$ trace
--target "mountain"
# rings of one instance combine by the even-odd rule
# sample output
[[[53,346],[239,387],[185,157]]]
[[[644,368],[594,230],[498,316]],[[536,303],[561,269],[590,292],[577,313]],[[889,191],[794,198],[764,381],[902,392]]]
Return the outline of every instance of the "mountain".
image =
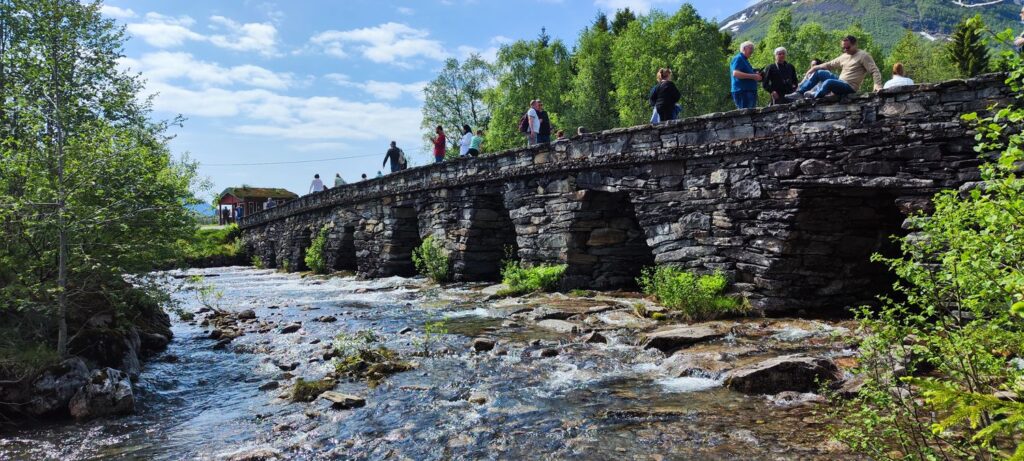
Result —
[[[729,31],[738,39],[757,39],[764,36],[774,14],[784,8],[790,7],[795,26],[811,21],[820,23],[827,29],[844,29],[854,23],[860,23],[886,50],[898,40],[906,28],[915,31],[930,39],[940,39],[950,34],[957,22],[966,17],[980,14],[988,26],[994,30],[1001,30],[1007,27],[1021,29],[1019,14],[1022,0],[762,0],[757,3],[727,18],[720,24],[723,31]]]

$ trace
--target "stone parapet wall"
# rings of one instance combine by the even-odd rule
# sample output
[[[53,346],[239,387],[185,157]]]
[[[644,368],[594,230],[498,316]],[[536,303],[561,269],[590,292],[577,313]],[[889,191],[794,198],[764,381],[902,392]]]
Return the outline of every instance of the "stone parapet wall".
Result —
[[[940,189],[957,187],[978,177],[972,133],[959,119],[961,113],[983,110],[1012,97],[1000,74],[970,80],[895,89],[833,103],[807,101],[796,104],[708,115],[657,125],[618,129],[576,137],[569,141],[416,168],[300,198],[281,207],[244,218],[241,224],[247,249],[273,267],[288,261],[289,269],[302,270],[301,257],[313,234],[324,225],[331,226],[328,261],[335,268],[356,268],[363,276],[411,275],[410,251],[429,234],[443,242],[453,261],[453,272],[458,280],[494,280],[503,254],[509,248],[527,263],[568,263],[566,287],[610,288],[629,285],[641,267],[655,263],[679,265],[701,271],[724,271],[755,305],[766,309],[840,307],[866,301],[889,283],[885,271],[866,261],[872,251],[890,251],[889,236],[899,232],[906,213],[927,209],[930,196]]]

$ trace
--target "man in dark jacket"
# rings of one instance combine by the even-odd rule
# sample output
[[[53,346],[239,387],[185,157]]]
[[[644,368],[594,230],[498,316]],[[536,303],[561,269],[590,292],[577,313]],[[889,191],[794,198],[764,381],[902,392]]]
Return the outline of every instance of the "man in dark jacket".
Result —
[[[538,116],[540,119],[540,128],[537,134],[537,142],[538,144],[551,142],[551,124],[548,115],[544,109],[543,102],[538,102]]]
[[[403,166],[401,162],[402,153],[401,149],[397,148],[395,141],[391,141],[390,146],[387,152],[382,166],[387,164],[390,160],[391,166],[391,172],[394,173],[402,170]]]
[[[775,63],[768,65],[764,71],[765,75],[762,81],[763,88],[770,93],[772,100],[772,104],[785,104],[789,102],[785,97],[785,95],[795,91],[798,85],[798,80],[796,74],[795,67],[786,61],[787,51],[784,47],[779,47],[774,50],[775,56]]]

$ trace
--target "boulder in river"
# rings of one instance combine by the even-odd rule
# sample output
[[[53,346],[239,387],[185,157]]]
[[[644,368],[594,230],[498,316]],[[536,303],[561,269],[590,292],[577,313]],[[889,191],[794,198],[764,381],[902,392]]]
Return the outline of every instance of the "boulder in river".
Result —
[[[495,346],[495,342],[493,339],[483,338],[475,338],[472,343],[472,347],[475,351],[480,352],[484,352],[492,350]]]
[[[288,334],[296,332],[301,328],[301,324],[297,323],[295,323],[282,327],[279,331],[279,333],[284,334]]]
[[[588,344],[603,343],[607,343],[608,339],[600,333],[595,331],[590,333],[582,338],[581,341]]]
[[[559,333],[568,334],[579,332],[579,326],[573,323],[563,320],[549,319],[547,320],[543,320],[537,323],[539,327],[554,331]]]
[[[361,407],[365,406],[366,402],[364,398],[356,396],[333,391],[327,391],[322,393],[319,397],[330,402],[333,409],[348,409]]]
[[[81,358],[73,357],[63,361],[58,365],[52,367],[43,372],[32,384],[32,393],[33,397],[27,408],[29,415],[40,416],[56,412],[65,409],[72,398],[89,380],[89,370]]]
[[[816,390],[820,385],[832,382],[840,378],[840,372],[834,363],[826,358],[816,357],[800,354],[793,354],[768,359],[760,362],[734,369],[726,374],[726,386],[737,391],[750,394],[774,394],[786,391],[807,392]]]
[[[255,311],[251,309],[247,309],[239,312],[236,317],[241,320],[246,320],[255,319],[256,317]]]
[[[134,410],[135,400],[129,376],[123,372],[112,368],[94,369],[89,378],[89,382],[76,393],[69,403],[69,409],[72,416],[78,420],[86,420],[109,415],[121,415],[130,413]]]
[[[719,329],[704,325],[677,325],[659,329],[645,336],[647,339],[644,348],[647,349],[654,348],[667,353],[696,344],[710,341],[724,337],[727,333]]]

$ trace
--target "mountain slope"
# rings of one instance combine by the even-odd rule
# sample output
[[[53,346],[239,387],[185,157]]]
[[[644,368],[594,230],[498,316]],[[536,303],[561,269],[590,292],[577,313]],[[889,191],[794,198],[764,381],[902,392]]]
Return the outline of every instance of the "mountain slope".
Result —
[[[896,42],[906,29],[910,29],[930,38],[941,38],[949,34],[958,21],[965,17],[981,14],[987,25],[998,31],[1008,27],[1020,29],[1019,13],[1022,0],[764,0],[725,19],[721,24],[722,30],[728,30],[738,38],[747,39],[757,39],[764,36],[774,14],[783,8],[790,7],[795,26],[810,21],[819,22],[828,29],[843,29],[858,21],[886,49]]]

